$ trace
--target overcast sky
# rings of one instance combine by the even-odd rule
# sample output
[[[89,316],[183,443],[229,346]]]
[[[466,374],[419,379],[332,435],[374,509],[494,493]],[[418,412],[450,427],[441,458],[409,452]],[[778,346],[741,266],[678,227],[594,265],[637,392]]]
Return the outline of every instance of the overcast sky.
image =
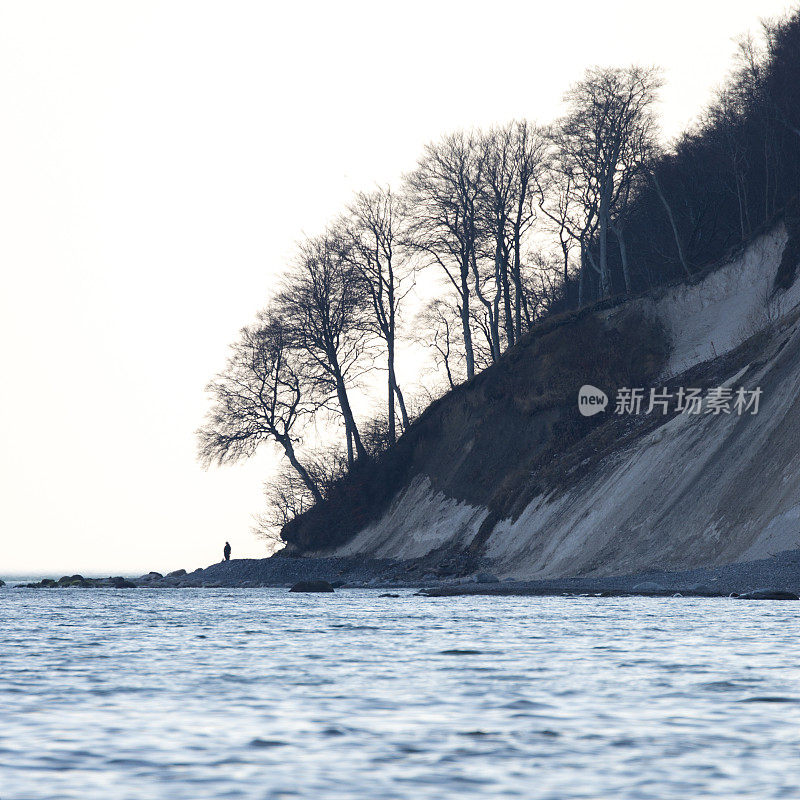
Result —
[[[424,143],[454,129],[525,117],[545,123],[559,114],[562,92],[591,64],[655,63],[664,67],[663,122],[673,136],[691,121],[729,69],[735,37],[788,7],[772,0],[676,0],[672,2],[437,2],[188,2],[7,0],[0,5],[0,347],[1,364],[0,573],[188,571],[219,559],[226,538],[237,556],[261,556],[264,548],[250,533],[251,516],[262,509],[262,485],[276,459],[267,451],[248,464],[203,472],[196,463],[194,432],[207,409],[203,386],[224,363],[227,345],[264,302],[301,232],[317,232],[358,190],[396,179],[412,165]]]

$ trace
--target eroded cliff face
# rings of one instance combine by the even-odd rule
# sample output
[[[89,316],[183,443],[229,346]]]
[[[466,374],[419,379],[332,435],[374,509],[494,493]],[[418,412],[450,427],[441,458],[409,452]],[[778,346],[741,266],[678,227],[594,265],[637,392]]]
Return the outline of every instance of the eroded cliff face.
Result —
[[[433,489],[452,500],[486,508],[490,516],[477,540],[469,544],[476,553],[491,524],[521,508],[522,498],[536,494],[530,476],[535,471],[542,487],[561,485],[561,470],[552,468],[568,445],[581,443],[603,421],[581,417],[574,402],[578,386],[587,382],[600,386],[647,383],[663,366],[668,350],[663,326],[634,307],[619,314],[611,326],[597,310],[585,310],[541,326],[493,366],[432,404],[393,448],[375,461],[360,465],[329,494],[327,500],[285,526],[282,537],[301,553],[321,552],[345,545],[362,529],[390,511],[398,493],[427,476]],[[442,525],[449,531],[454,521]]]
[[[619,573],[651,568],[686,568],[758,558],[800,546],[800,288],[786,279],[787,225],[779,223],[730,261],[692,285],[675,286],[616,305],[597,308],[549,322],[476,379],[434,403],[385,459],[333,503],[299,519],[284,533],[296,549],[306,552],[400,558],[447,555],[490,569],[502,577],[537,578]],[[724,385],[761,390],[759,414],[683,414],[622,416],[613,413],[614,394],[620,387],[712,387]],[[576,395],[584,382],[604,389],[613,397],[608,411],[586,419],[578,413]]]

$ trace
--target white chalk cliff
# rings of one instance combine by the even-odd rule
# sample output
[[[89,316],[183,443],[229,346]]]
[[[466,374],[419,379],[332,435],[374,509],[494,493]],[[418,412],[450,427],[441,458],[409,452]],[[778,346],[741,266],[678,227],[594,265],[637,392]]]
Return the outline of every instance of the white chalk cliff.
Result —
[[[500,577],[542,578],[584,574],[615,574],[650,568],[687,568],[754,559],[800,547],[800,281],[774,294],[772,290],[788,234],[783,223],[753,241],[743,252],[696,283],[669,287],[600,312],[606,325],[633,309],[661,323],[671,339],[671,351],[661,378],[665,381],[707,363],[717,365],[761,330],[758,348],[746,363],[734,362],[720,380],[731,387],[762,388],[758,414],[679,414],[606,455],[564,491],[547,490],[533,496],[521,512],[492,520],[490,532],[483,534],[482,553]],[[400,488],[384,513],[330,553],[341,555],[360,554],[388,558],[416,558],[446,547],[468,547],[490,515],[488,506],[447,495],[423,469]],[[466,436],[462,446],[464,457],[474,443]]]

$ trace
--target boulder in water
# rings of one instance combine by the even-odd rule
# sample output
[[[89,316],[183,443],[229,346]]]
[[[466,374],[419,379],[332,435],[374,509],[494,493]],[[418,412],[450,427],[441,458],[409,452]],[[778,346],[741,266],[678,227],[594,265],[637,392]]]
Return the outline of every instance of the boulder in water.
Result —
[[[484,572],[479,572],[474,577],[474,582],[483,584],[494,583],[499,583],[500,581],[498,577],[492,574]]]
[[[334,592],[333,586],[328,582],[324,580],[306,580],[297,582],[290,588],[289,592],[306,592],[327,593]]]

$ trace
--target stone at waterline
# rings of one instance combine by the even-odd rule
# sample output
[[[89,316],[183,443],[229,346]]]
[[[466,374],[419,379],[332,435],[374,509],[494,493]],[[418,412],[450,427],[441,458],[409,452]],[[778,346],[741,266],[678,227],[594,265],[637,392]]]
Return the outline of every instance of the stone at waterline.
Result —
[[[474,575],[474,582],[483,584],[490,583],[499,583],[500,581],[498,577],[490,573],[481,572]]]
[[[663,592],[668,591],[662,585],[652,581],[646,581],[633,586],[632,591],[637,592],[646,593]]]
[[[136,588],[136,584],[120,576],[115,576],[108,579],[109,584],[113,588],[121,589],[126,588]]]
[[[740,594],[737,599],[760,600],[798,600],[800,598],[796,593],[784,590],[769,588],[763,588]]]
[[[334,588],[329,582],[322,580],[312,580],[308,581],[300,581],[296,583],[290,588],[289,592],[327,593],[334,592]]]
[[[77,574],[72,576],[62,576],[54,585],[60,588],[72,588],[76,587],[81,588],[89,588],[93,586],[93,582],[84,578],[83,576]],[[39,585],[45,585],[43,582]]]
[[[57,580],[57,584],[60,586],[66,586],[71,585],[74,583],[79,583],[85,580],[83,576],[77,574],[70,576],[63,576]]]
[[[167,573],[167,577],[173,578],[182,576],[187,574],[187,571],[184,569],[180,569]]]

